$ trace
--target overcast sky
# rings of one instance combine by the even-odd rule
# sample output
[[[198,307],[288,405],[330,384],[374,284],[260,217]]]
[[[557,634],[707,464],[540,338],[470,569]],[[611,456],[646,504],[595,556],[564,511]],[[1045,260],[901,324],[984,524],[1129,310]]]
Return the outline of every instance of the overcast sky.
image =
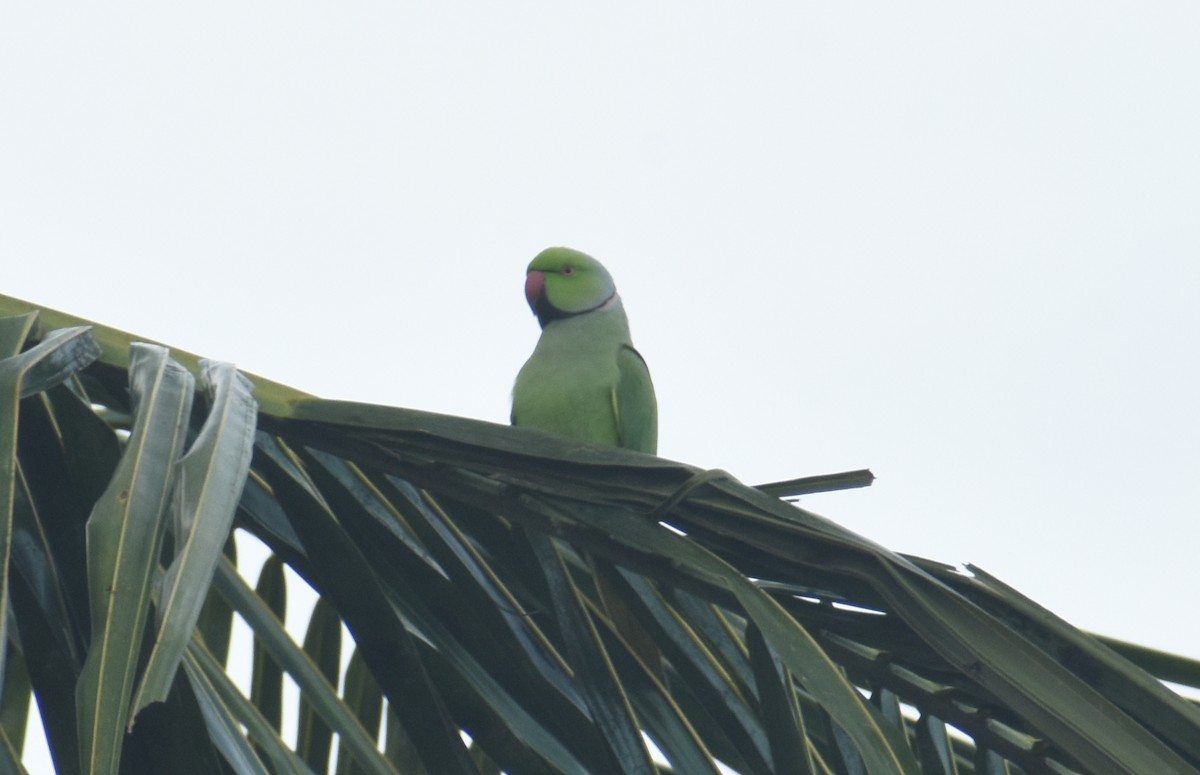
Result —
[[[522,293],[525,264],[543,247],[562,243],[593,254],[611,269],[658,389],[662,456],[731,472],[748,484],[869,466],[879,478],[871,489],[806,498],[803,505],[895,550],[981,566],[1080,627],[1200,658],[1194,613],[1200,582],[1200,369],[1200,5],[1082,3],[512,3],[116,3],[81,5],[7,3],[0,23],[0,292],[159,340],[328,398],[376,402],[506,422],[511,381],[539,335]]]

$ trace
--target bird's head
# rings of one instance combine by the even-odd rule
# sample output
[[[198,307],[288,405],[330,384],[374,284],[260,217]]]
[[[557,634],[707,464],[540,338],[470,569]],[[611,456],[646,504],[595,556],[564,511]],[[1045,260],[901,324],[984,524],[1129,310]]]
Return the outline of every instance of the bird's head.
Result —
[[[542,327],[556,320],[592,311],[603,307],[616,297],[615,285],[609,273],[597,260],[581,252],[563,247],[553,247],[542,251],[529,263],[525,285],[526,299]]]

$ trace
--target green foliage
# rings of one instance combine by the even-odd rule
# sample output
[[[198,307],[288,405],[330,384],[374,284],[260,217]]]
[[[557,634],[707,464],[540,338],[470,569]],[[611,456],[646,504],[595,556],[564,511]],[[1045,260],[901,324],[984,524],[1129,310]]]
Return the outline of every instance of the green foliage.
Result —
[[[979,569],[962,570],[890,552],[779,497],[863,483],[862,473],[750,488],[729,477],[626,450],[568,444],[533,431],[388,407],[321,401],[255,377],[255,388],[227,367],[144,345],[102,326],[90,333],[60,313],[30,314],[27,304],[1,298],[0,366],[0,541],[5,611],[0,771],[19,772],[24,717],[38,712],[58,772],[465,773],[932,773],[1200,773],[1200,712],[1155,677],[1200,686],[1200,664],[1127,644],[1105,643],[1070,626]],[[287,566],[321,596],[301,648],[285,629]],[[231,531],[264,543],[272,554],[253,588],[231,562]],[[635,647],[607,615],[613,594],[654,648]],[[282,729],[284,675],[300,690],[300,729]],[[254,634],[252,650],[230,654],[230,626],[236,619]],[[246,688],[232,679],[237,661],[254,664]],[[207,397],[194,396],[193,369]]]

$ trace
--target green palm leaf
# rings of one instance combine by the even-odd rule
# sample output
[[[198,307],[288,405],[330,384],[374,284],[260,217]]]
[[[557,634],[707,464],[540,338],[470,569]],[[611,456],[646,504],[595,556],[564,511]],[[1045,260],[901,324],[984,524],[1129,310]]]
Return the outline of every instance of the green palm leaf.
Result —
[[[191,356],[133,343],[128,335],[71,318],[0,297],[0,386],[0,494],[8,652],[0,727],[0,766],[20,772],[23,718],[37,711],[59,772],[209,771],[283,773],[830,773],[1200,773],[1200,711],[1161,682],[1200,686],[1197,662],[1083,634],[979,569],[961,570],[893,553],[779,497],[870,484],[869,472],[807,477],[752,489],[724,475],[621,449],[566,444],[533,431],[396,408],[318,400],[259,378],[249,378]],[[256,590],[222,554],[231,535],[271,552]],[[312,589],[319,598],[302,648],[282,622],[285,601]],[[299,689],[303,709],[288,729],[281,690],[285,673]],[[601,586],[637,621],[638,636],[607,617]],[[193,389],[188,368],[212,386],[207,412],[190,411]],[[252,649],[225,654],[233,619],[253,633]],[[305,583],[288,590],[284,567]],[[353,652],[344,674],[339,648]]]
[[[151,585],[158,558],[168,499],[175,483],[176,463],[182,450],[194,389],[192,375],[167,357],[165,349],[137,344],[129,372],[135,421],[130,439],[113,480],[96,505],[87,524],[89,598],[92,622],[89,647],[76,692],[83,773],[111,773],[118,769],[124,737],[119,731],[125,726],[146,619],[150,609]]]

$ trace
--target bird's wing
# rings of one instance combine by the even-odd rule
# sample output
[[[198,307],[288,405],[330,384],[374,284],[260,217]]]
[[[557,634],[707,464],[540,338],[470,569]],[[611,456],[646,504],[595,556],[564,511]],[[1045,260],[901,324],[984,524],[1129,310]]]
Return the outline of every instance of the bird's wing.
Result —
[[[619,446],[653,454],[657,452],[657,405],[653,386],[647,366],[639,353],[632,346],[622,345],[617,355],[619,374],[619,379],[612,392],[612,400],[617,429]]]

